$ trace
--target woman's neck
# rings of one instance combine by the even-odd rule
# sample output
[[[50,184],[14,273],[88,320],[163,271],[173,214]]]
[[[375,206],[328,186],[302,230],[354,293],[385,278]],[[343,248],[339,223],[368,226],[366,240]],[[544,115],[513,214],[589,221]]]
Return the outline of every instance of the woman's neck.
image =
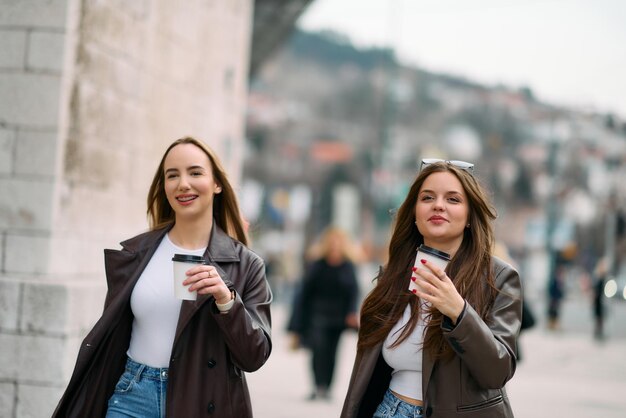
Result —
[[[192,250],[207,247],[211,235],[212,227],[212,222],[195,223],[176,222],[169,232],[169,238],[174,244],[182,248]]]

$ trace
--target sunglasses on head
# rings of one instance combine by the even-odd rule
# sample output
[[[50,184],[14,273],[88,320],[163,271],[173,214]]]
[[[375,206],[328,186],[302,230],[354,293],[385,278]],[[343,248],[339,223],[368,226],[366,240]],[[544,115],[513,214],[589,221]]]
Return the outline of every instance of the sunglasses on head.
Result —
[[[473,173],[474,165],[473,163],[457,160],[448,160],[431,158],[421,159],[420,171],[426,166],[437,163],[442,162],[449,164],[463,170]]]

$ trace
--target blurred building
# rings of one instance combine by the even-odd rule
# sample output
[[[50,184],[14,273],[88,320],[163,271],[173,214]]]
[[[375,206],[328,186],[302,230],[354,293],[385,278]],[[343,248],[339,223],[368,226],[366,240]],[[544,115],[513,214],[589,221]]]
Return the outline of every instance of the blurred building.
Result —
[[[83,2],[76,0],[26,1],[0,0],[0,417],[50,417],[73,368],[80,340],[100,315],[106,289],[102,248],[119,248],[118,241],[146,229],[145,200],[150,182],[166,146],[176,138],[191,134],[205,141],[218,152],[235,182],[239,184],[244,146],[244,118],[249,74],[283,41],[310,0],[292,1],[262,0],[226,0],[179,2],[160,0]]]
[[[429,72],[399,63],[390,49],[356,47],[339,34],[297,31],[278,53],[260,67],[251,84],[247,121],[247,150],[244,168],[244,181],[257,183],[255,218],[257,243],[262,248],[272,236],[270,252],[285,250],[289,255],[304,248],[327,223],[343,224],[372,251],[368,253],[379,262],[383,260],[394,210],[403,200],[423,157],[434,157],[472,161],[476,164],[475,175],[491,190],[499,214],[496,226],[498,239],[507,245],[526,271],[529,286],[541,290],[547,283],[552,255],[573,243],[590,261],[606,253],[615,254],[616,266],[624,262],[618,247],[623,238],[606,220],[626,210],[626,183],[620,180],[626,173],[626,120],[619,116],[565,108],[541,101],[529,88],[482,85],[460,77]],[[309,190],[307,217],[295,224],[286,218],[275,218],[272,195],[277,190],[287,198],[293,190]],[[283,236],[282,245],[277,245],[276,236]]]

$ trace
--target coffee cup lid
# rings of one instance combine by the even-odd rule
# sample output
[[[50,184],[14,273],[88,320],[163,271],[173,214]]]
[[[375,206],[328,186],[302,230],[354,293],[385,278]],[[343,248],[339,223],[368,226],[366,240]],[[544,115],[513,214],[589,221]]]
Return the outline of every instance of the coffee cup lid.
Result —
[[[172,261],[179,262],[199,263],[203,263],[205,259],[201,256],[186,254],[174,254]]]
[[[446,260],[449,261],[452,257],[447,253],[422,244],[418,247],[418,251],[422,251]]]

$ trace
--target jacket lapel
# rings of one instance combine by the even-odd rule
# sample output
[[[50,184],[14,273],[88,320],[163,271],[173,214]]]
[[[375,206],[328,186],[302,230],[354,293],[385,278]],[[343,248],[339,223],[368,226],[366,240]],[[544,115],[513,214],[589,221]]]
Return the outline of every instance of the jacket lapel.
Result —
[[[355,381],[357,384],[354,389],[357,399],[361,398],[365,392],[368,384],[377,362],[382,349],[382,342],[368,350],[364,353],[355,376]]]
[[[211,236],[204,257],[210,265],[213,265],[228,288],[232,290],[234,287],[232,280],[220,265],[220,263],[237,262],[240,260],[234,245],[233,239],[223,231],[213,222]],[[193,316],[204,304],[212,302],[215,298],[211,295],[198,295],[198,298],[194,301],[183,300],[181,307],[177,328],[174,341],[174,346],[179,338],[182,331]]]
[[[435,361],[430,354],[423,350],[422,351],[423,354],[422,359],[422,389],[423,399],[426,399],[427,393],[426,395],[426,390],[428,387],[429,382],[435,365]]]
[[[105,250],[105,263],[106,275],[108,283],[108,296],[105,302],[105,308],[110,302],[118,303],[118,309],[122,309],[129,302],[134,286],[156,250],[163,237],[169,228],[152,231],[121,243],[123,250]]]

